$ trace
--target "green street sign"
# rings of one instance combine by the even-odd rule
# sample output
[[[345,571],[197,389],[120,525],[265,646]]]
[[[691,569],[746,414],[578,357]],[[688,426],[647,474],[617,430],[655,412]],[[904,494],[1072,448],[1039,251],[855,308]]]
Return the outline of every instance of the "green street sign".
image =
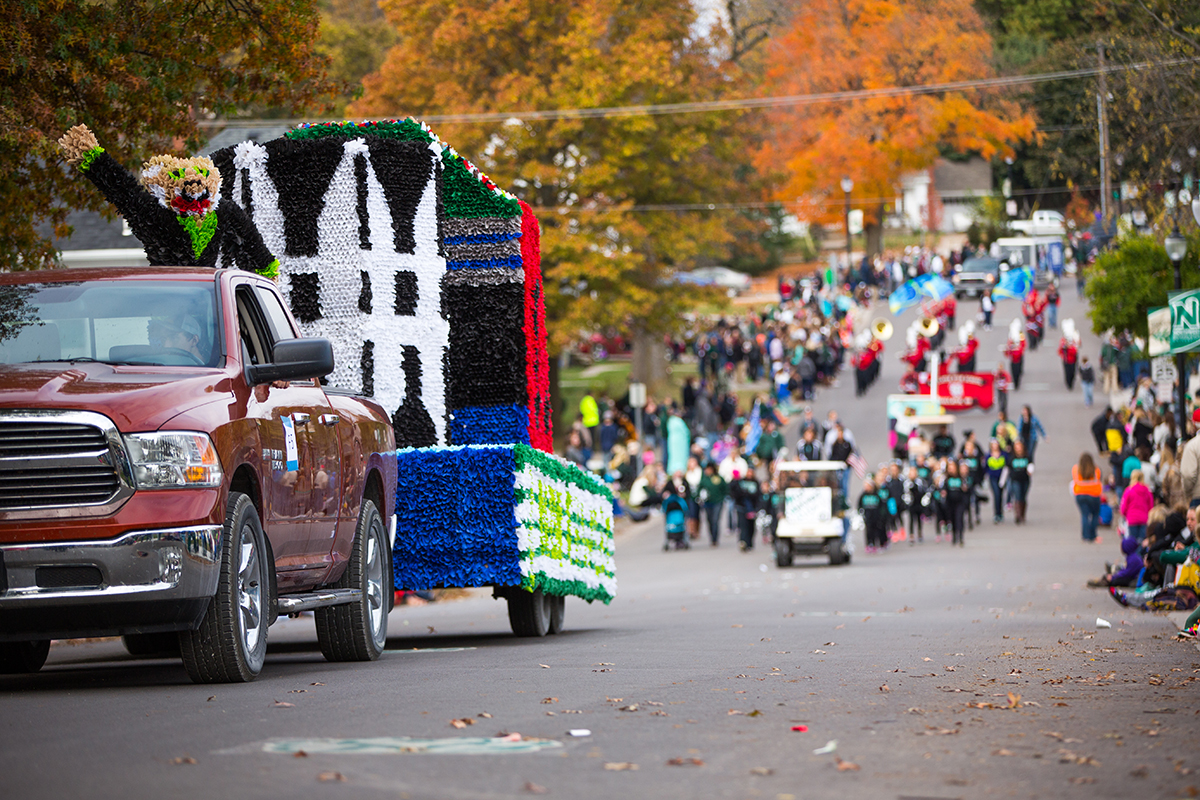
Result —
[[[1170,326],[1169,352],[1173,354],[1200,351],[1200,290],[1190,290],[1171,293],[1169,296]]]

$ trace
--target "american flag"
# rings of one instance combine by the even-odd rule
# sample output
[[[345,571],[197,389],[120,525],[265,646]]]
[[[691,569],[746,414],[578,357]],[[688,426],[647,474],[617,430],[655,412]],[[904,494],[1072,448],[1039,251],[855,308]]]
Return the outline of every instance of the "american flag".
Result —
[[[852,452],[847,459],[847,464],[852,468],[859,479],[864,478],[867,472],[868,464],[862,456],[856,452]]]

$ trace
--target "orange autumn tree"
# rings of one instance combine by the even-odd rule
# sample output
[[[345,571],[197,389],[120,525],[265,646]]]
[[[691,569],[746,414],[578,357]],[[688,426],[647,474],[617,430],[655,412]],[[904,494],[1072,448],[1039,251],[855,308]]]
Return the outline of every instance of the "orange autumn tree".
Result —
[[[932,94],[871,97],[788,106],[772,112],[770,141],[759,151],[759,164],[783,170],[786,179],[775,195],[783,202],[798,201],[814,221],[835,222],[841,218],[844,200],[839,183],[844,175],[854,180],[852,204],[864,209],[868,254],[881,251],[883,218],[904,174],[929,169],[943,150],[977,153],[984,158],[1010,153],[1012,143],[1032,137],[1035,121],[1015,103],[991,93],[960,91]],[[992,43],[970,0],[808,0],[768,51],[765,94],[794,96],[947,83],[992,77]]]

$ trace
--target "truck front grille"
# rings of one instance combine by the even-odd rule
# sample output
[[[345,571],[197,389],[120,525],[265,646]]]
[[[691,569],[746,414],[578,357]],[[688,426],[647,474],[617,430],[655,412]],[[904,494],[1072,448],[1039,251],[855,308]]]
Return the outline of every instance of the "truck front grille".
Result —
[[[109,449],[104,432],[95,426],[85,424],[48,422],[33,422],[0,420],[0,459],[42,455],[73,455],[89,453]]]
[[[106,431],[97,425],[23,416],[5,418],[0,411],[0,511],[40,508],[100,505],[112,500],[122,487]]]

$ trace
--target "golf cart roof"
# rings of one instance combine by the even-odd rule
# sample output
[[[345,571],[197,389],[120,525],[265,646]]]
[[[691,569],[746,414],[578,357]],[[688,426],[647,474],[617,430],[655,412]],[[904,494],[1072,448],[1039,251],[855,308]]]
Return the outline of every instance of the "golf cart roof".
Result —
[[[777,471],[795,471],[799,472],[810,471],[829,471],[842,470],[847,468],[846,462],[841,461],[788,461],[779,463]]]
[[[923,426],[945,425],[952,428],[957,420],[953,415],[945,414],[939,415],[915,415],[903,418],[913,426]]]

